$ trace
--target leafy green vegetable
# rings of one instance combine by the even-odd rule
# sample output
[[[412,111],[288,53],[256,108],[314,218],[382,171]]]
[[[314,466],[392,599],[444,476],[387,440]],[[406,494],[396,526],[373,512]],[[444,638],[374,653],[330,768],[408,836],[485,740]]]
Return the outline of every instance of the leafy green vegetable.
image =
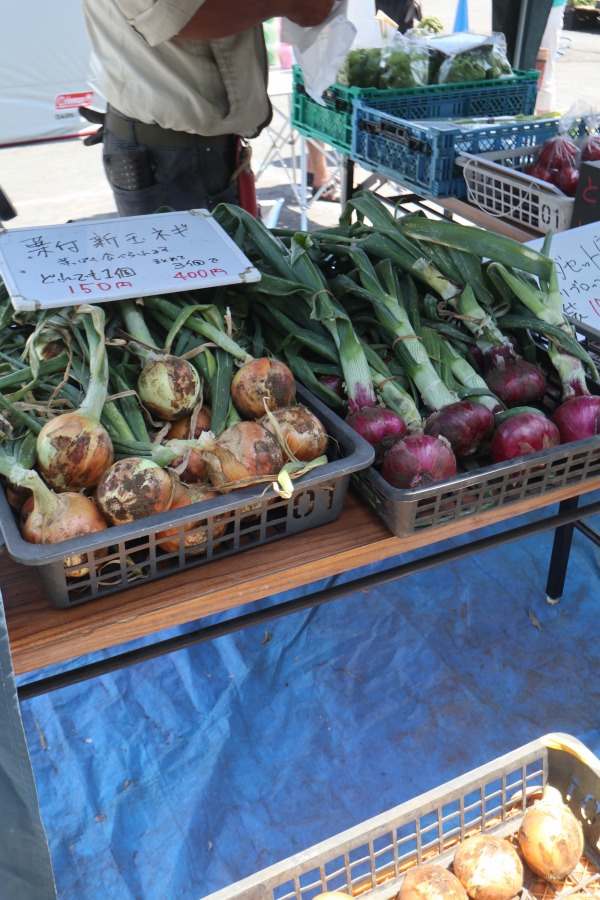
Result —
[[[367,88],[378,88],[381,75],[381,48],[360,48],[349,51],[337,75],[337,81],[340,85]]]

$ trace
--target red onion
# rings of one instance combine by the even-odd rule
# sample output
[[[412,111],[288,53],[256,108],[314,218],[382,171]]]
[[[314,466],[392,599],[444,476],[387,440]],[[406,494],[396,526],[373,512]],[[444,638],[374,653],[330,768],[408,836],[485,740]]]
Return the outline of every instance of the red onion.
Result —
[[[559,429],[561,442],[565,443],[595,436],[600,434],[600,396],[594,395],[584,395],[570,398],[562,403],[550,417]]]
[[[338,375],[331,375],[325,374],[318,376],[318,380],[326,387],[333,391],[338,396],[345,400],[346,394],[344,386],[344,382],[342,377]]]
[[[494,425],[494,416],[490,409],[480,403],[466,400],[450,404],[431,414],[427,419],[424,426],[424,433],[435,437],[444,437],[449,443],[456,457],[461,458],[467,457],[477,452],[491,432]]]
[[[401,438],[407,434],[407,427],[403,418],[393,411],[384,407],[378,406],[374,407],[367,407],[349,414],[346,419],[346,423],[358,433],[376,449],[375,463],[380,465],[386,452]]]
[[[449,445],[444,439],[426,435],[409,435],[396,442],[385,454],[382,465],[382,476],[391,485],[398,488],[415,488],[453,477],[457,473],[456,459]]]
[[[521,412],[510,416],[498,425],[492,437],[490,451],[492,461],[496,463],[509,460],[557,446],[560,442],[560,435],[558,427],[541,413],[527,412]]]
[[[547,391],[547,382],[545,377],[538,367],[519,357],[511,359],[502,359],[496,360],[495,364],[486,368],[485,381],[492,392],[508,407],[526,405],[541,399]]]

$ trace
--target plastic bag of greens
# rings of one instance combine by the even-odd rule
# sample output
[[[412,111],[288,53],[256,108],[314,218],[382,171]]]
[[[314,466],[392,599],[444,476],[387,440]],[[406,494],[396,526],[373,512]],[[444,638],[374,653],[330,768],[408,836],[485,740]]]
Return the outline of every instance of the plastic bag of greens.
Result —
[[[449,54],[439,66],[436,79],[437,83],[455,83],[479,81],[489,79],[498,79],[512,74],[512,69],[506,55],[506,41],[503,34],[494,34],[490,37],[482,39],[481,42],[457,50],[453,53]]]
[[[379,85],[380,89],[399,89],[429,84],[431,52],[422,37],[414,32],[405,34],[398,33],[395,36],[393,44],[382,51],[381,70]]]
[[[372,48],[361,48],[351,49],[346,56],[336,76],[336,81],[339,85],[366,88],[378,88],[380,79],[382,73],[381,66],[382,49],[378,47]]]

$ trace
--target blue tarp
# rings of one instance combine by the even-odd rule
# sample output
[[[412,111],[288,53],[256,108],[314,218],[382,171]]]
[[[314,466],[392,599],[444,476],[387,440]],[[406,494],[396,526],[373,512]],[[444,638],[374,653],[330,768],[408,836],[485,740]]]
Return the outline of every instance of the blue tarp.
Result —
[[[195,900],[551,731],[567,731],[600,755],[599,553],[597,546],[575,530],[565,596],[556,607],[545,603],[545,585],[553,534],[544,533],[262,625],[22,703],[22,713],[60,900]],[[492,532],[488,529],[441,544],[435,550]],[[513,521],[521,525],[540,513]]]

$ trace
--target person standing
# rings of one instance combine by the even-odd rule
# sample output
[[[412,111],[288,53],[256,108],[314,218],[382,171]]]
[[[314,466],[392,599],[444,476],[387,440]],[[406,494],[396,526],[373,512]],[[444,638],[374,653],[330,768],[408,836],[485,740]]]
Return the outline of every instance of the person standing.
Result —
[[[548,58],[545,62],[543,73],[540,79],[535,111],[539,114],[555,111],[556,101],[556,65],[558,57],[558,47],[561,33],[563,28],[566,0],[553,0],[544,32],[541,41],[541,48],[545,48],[548,52]]]
[[[236,176],[238,136],[255,137],[269,123],[272,112],[267,90],[268,64],[262,22],[282,15],[304,28],[320,24],[330,12],[335,0],[262,0],[243,4],[233,0],[83,0],[83,11],[93,50],[101,66],[100,89],[108,103],[103,129],[103,165],[120,215],[131,216],[151,213],[164,206],[177,210],[196,208],[211,209],[220,202],[238,203]]]

